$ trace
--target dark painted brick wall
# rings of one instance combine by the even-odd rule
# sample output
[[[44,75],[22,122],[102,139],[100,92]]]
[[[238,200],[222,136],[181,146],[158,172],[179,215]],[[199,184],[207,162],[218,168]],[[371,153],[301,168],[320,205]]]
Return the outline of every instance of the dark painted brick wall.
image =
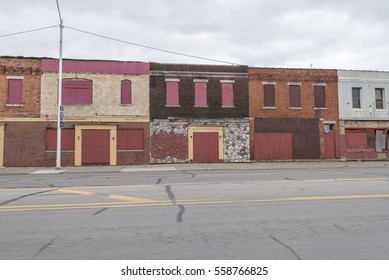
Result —
[[[150,90],[150,119],[165,119],[169,117],[177,117],[186,118],[190,117],[201,118],[244,118],[249,116],[248,93],[248,68],[245,66],[223,66],[201,65],[181,65],[163,64],[151,63]],[[165,78],[173,78],[180,79],[179,86],[179,99],[180,107],[166,107],[166,85]],[[194,79],[208,79],[207,92],[208,107],[204,108],[194,107],[195,93],[195,86]],[[222,108],[222,101],[221,80],[234,80],[234,108]]]
[[[255,133],[292,133],[292,138],[293,148],[292,146],[293,159],[320,159],[320,144],[319,123],[319,119],[255,119],[254,123],[255,129]]]

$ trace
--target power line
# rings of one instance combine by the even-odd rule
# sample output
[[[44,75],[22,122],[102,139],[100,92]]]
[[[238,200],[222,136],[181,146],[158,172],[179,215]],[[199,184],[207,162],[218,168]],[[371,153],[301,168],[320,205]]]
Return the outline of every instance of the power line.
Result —
[[[35,29],[24,31],[12,33],[0,35],[0,38],[5,37],[7,37],[17,35],[28,33],[39,31],[47,29],[55,28],[59,26],[57,25],[52,25],[54,26],[49,26]]]
[[[182,56],[198,59],[221,63],[225,64],[238,65],[240,64],[236,63],[220,60],[209,58],[192,55],[163,49],[145,45],[114,38],[107,36],[83,30],[68,26],[64,27],[74,31],[75,31],[101,38],[126,44],[140,47],[158,51],[172,54]]]

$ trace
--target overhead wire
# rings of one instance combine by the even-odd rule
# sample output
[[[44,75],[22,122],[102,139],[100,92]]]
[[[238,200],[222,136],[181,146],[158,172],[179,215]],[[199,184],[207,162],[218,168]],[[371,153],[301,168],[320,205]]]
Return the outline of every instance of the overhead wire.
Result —
[[[23,31],[12,33],[0,35],[0,38],[5,37],[13,36],[23,34],[34,32],[35,32],[39,31],[53,28],[57,28],[59,26],[57,25],[51,25],[53,26],[48,26],[40,28],[34,29]]]
[[[136,46],[153,50],[181,56],[193,58],[203,60],[232,65],[240,65],[237,63],[227,61],[214,59],[205,57],[198,56],[184,53],[158,48],[137,43],[132,42],[103,35],[88,31],[83,30],[65,25],[64,27],[71,30],[98,37],[109,40],[119,42],[125,44]]]
[[[141,44],[120,39],[114,38],[109,36],[103,35],[88,31],[68,26],[63,27],[77,32],[78,32],[105,39],[126,44],[144,48],[157,51],[171,54],[181,56],[202,60],[214,62],[219,63],[234,65],[241,65],[238,63],[231,62],[229,61],[221,60],[205,57],[194,55],[164,49],[150,46]],[[13,36],[40,31],[53,28],[58,28],[60,25],[54,25],[28,30],[0,35],[0,38]]]

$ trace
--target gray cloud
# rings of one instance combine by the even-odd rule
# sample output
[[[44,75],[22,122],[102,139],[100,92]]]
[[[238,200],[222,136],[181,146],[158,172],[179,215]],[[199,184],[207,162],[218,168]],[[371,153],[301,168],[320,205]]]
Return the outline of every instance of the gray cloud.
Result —
[[[206,0],[188,1],[166,0],[135,0],[131,1],[119,0],[103,1],[81,0],[60,0],[62,14],[66,25],[112,37],[164,49],[217,59],[255,66],[294,67],[309,67],[312,62],[314,68],[335,68],[389,70],[388,64],[385,58],[389,50],[389,39],[386,35],[389,25],[389,20],[387,16],[388,5],[386,1],[379,0],[365,1],[329,1],[307,0],[288,1],[274,0],[270,1],[260,0]],[[211,63],[206,61],[182,57],[105,40],[71,30],[65,28],[64,53],[65,57],[189,63]],[[55,0],[18,0],[8,1],[0,0],[2,7],[0,11],[0,35],[45,26],[59,24]],[[57,57],[59,29],[51,29],[38,32],[10,37],[0,38],[0,55],[48,56]]]

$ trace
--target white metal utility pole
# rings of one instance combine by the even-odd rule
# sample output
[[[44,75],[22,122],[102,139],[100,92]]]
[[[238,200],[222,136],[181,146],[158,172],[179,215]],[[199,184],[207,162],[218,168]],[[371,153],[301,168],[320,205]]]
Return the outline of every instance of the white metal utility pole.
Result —
[[[62,123],[63,116],[62,95],[62,58],[63,36],[63,29],[64,27],[59,5],[58,0],[56,0],[58,11],[60,22],[60,38],[59,59],[59,69],[58,86],[57,107],[57,136],[56,157],[56,169],[61,169],[61,130],[63,122]]]

